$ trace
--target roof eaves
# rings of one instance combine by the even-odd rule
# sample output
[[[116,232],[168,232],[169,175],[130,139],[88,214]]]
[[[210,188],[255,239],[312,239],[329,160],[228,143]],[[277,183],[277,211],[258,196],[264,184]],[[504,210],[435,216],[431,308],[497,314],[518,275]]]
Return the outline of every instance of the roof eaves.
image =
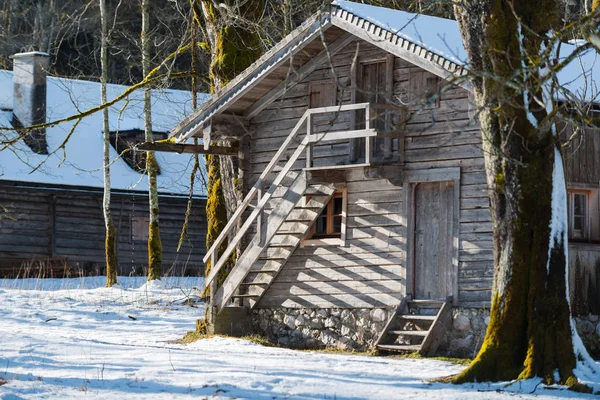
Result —
[[[258,83],[273,70],[288,60],[289,56],[296,53],[313,40],[320,36],[322,30],[330,26],[331,22],[329,13],[317,12],[257,60],[243,72],[212,96],[211,100],[204,104],[201,108],[184,119],[170,132],[177,142],[183,142],[190,138],[198,128],[202,127],[210,118],[217,114],[231,102],[236,100]]]
[[[331,19],[333,25],[345,30],[389,52],[447,80],[454,81],[460,86],[468,90],[472,90],[472,84],[466,78],[468,71],[463,64],[457,63],[441,55],[435,53],[425,48],[418,44],[404,38],[392,29],[380,26],[348,11],[334,5],[332,6]]]

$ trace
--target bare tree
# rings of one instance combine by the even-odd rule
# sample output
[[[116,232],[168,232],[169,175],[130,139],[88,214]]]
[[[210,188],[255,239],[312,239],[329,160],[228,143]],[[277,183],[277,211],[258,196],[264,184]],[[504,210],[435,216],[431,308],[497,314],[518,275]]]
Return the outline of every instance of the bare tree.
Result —
[[[113,222],[110,209],[111,201],[110,166],[110,146],[109,110],[106,107],[103,111],[103,138],[104,142],[103,153],[104,183],[103,204],[103,208],[106,236],[105,245],[106,273],[107,279],[106,286],[111,287],[117,283],[117,265],[116,242],[116,231]],[[101,80],[101,104],[105,104],[107,100],[108,58],[109,36],[107,19],[106,0],[100,0],[101,25],[102,29],[101,39],[102,43],[101,48],[101,67],[102,71]]]
[[[149,211],[150,215],[149,220],[148,255],[148,281],[160,279],[162,271],[162,246],[159,229],[159,211],[157,181],[158,165],[153,151],[148,151],[146,155],[146,167],[148,175],[149,189]],[[142,65],[144,77],[150,73],[151,42],[150,37],[150,14],[149,12],[150,0],[142,0],[141,8],[142,12],[142,31],[141,35],[142,51]],[[144,87],[144,118],[145,138],[146,142],[153,142],[151,106],[151,90],[149,86]]]

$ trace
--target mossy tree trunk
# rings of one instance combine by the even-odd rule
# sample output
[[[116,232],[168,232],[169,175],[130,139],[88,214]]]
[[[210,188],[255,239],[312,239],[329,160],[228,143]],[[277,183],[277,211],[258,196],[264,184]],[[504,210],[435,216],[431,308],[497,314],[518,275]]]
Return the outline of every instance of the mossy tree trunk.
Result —
[[[513,0],[469,0],[454,6],[469,58],[483,139],[486,172],[491,202],[494,248],[494,275],[490,321],[481,351],[470,366],[455,379],[456,383],[471,381],[493,381],[542,377],[548,382],[558,381],[571,386],[577,385],[575,369],[583,359],[590,361],[571,321],[567,282],[567,221],[566,186],[562,158],[555,125],[549,117],[553,109],[552,80],[545,75],[551,67],[551,59],[541,57],[548,44],[546,39],[560,26],[558,0],[544,0],[537,2]]]
[[[148,281],[160,279],[162,272],[162,244],[159,229],[159,208],[157,182],[158,166],[154,152],[148,151],[146,154],[146,168],[148,176],[149,188],[149,225],[148,248]],[[142,12],[142,31],[141,35],[142,53],[142,67],[144,76],[148,75],[150,71],[151,44],[150,35],[150,15],[149,10],[150,4],[150,0],[142,0],[141,6]],[[144,118],[145,142],[153,142],[152,120],[151,109],[151,88],[145,85],[144,90]]]
[[[224,6],[217,8],[212,0],[190,0],[194,13],[195,20],[205,36],[205,44],[211,54],[210,76],[212,93],[222,87],[249,66],[261,55],[262,49],[258,32],[258,24],[264,12],[264,0],[227,0],[222,2]],[[207,209],[208,229],[206,240],[207,248],[210,248],[226,224],[227,218],[235,212],[239,200],[243,200],[243,169],[236,157],[214,156],[205,156],[208,173],[208,197],[206,205]],[[217,279],[219,284],[224,280],[228,272],[232,267],[236,257],[234,256],[232,262],[225,267]],[[219,254],[228,246],[225,240],[219,249]],[[206,274],[210,271],[211,266],[210,261],[207,265]],[[229,143],[219,143],[225,145]]]
[[[104,142],[103,151],[104,184],[103,201],[103,210],[106,236],[105,243],[106,274],[107,278],[106,286],[111,287],[117,283],[117,265],[116,242],[116,231],[113,222],[110,209],[111,199],[110,168],[110,138],[109,119],[108,108],[103,109],[103,138]],[[101,80],[101,104],[105,104],[107,100],[108,56],[108,48],[109,38],[106,5],[106,0],[100,0],[101,28],[101,67],[102,71]]]

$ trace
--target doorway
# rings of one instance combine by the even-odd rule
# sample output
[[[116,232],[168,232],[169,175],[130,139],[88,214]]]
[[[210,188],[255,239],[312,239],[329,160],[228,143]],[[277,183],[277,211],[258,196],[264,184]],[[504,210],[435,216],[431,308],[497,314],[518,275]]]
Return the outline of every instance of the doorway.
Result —
[[[420,182],[413,185],[413,219],[414,223],[413,236],[413,291],[415,299],[446,300],[447,296],[453,296],[453,261],[454,233],[455,199],[454,181],[438,181],[436,182]]]

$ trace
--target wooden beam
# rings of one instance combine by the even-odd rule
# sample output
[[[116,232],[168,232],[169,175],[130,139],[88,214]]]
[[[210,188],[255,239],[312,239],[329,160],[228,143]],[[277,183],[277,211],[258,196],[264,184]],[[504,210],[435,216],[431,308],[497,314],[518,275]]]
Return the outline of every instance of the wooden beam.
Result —
[[[145,142],[135,145],[136,150],[149,151],[169,152],[193,154],[206,154],[230,156],[238,156],[238,151],[236,147],[211,146],[205,150],[204,145],[182,144],[174,143],[152,142]]]
[[[312,134],[308,140],[309,143],[315,143],[331,141],[340,140],[359,138],[368,137],[373,137],[377,136],[377,131],[373,129],[363,129],[361,130],[354,130],[334,132],[330,132],[318,133]]]
[[[290,89],[320,66],[329,61],[329,57],[333,56],[343,49],[354,40],[354,36],[350,33],[346,33],[330,45],[324,44],[328,48],[323,50],[300,68],[295,71],[291,71],[290,76],[285,80],[271,90],[266,94],[246,111],[245,116],[248,119],[252,118],[275,101],[285,91]]]

